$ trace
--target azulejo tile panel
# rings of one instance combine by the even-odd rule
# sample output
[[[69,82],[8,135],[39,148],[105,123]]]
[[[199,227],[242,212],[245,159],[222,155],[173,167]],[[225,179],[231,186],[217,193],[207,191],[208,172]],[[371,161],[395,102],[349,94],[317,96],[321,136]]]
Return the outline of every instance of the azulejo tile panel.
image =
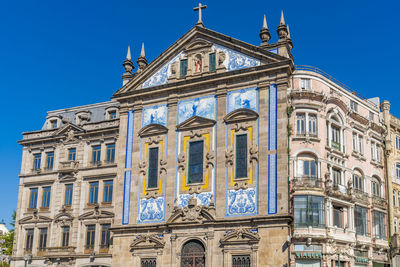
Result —
[[[217,51],[217,52],[221,51],[225,53],[225,60],[223,63],[227,70],[227,71],[231,71],[246,68],[258,66],[260,65],[260,60],[257,59],[236,51],[217,44],[212,45]]]
[[[277,146],[277,89],[276,84],[271,84],[269,88],[269,127],[268,131],[269,139],[268,150],[271,152],[268,156],[268,214],[277,214],[277,156],[276,152]]]
[[[226,213],[226,216],[234,216],[253,215],[257,215],[256,194],[256,188],[247,188],[249,189],[229,190],[228,191],[227,199],[228,198]]]
[[[187,206],[188,204],[189,199],[193,198],[193,197],[198,199],[198,205],[205,206],[209,206],[211,202],[212,194],[211,192],[202,192],[204,193],[196,194],[197,193],[191,194],[183,194],[179,195],[178,202],[178,207],[182,208]]]
[[[166,126],[167,126],[167,119],[168,109],[167,105],[160,105],[156,106],[146,107],[143,109],[142,122],[142,127],[154,123],[160,124]]]
[[[216,101],[215,96],[208,96],[206,97],[198,98],[180,101],[178,104],[178,125],[191,117],[196,115],[210,119],[215,119],[215,113]]]
[[[235,91],[229,92],[228,95],[228,113],[240,108],[245,108],[253,110],[257,112],[258,108],[257,105],[258,103],[257,98],[257,90],[256,86],[251,88],[243,89]]]
[[[165,216],[164,215],[164,197],[160,197],[156,198],[141,198],[139,201],[139,212],[137,222],[139,223],[143,223],[160,222],[164,221]]]
[[[178,60],[179,60],[180,56],[184,54],[185,53],[181,52],[177,55],[154,74],[149,78],[142,84],[142,88],[146,88],[160,85],[167,84],[168,82],[168,78],[171,74],[171,65]]]
[[[127,133],[126,148],[125,163],[125,167],[128,169],[132,168],[132,153],[133,137],[134,115],[133,109],[128,112]],[[130,199],[131,177],[131,171],[125,171],[124,176],[124,184],[123,207],[122,225],[123,223],[124,225],[129,223],[130,203]]]

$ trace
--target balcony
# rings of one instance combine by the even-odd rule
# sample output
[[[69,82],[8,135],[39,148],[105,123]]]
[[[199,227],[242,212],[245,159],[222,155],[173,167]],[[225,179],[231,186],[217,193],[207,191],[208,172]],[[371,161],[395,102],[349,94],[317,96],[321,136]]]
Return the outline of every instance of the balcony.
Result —
[[[361,190],[357,189],[353,189],[353,201],[360,203],[367,204],[368,206],[369,202],[369,197],[367,193]]]
[[[49,258],[60,257],[68,257],[75,254],[75,251],[76,247],[68,246],[70,247],[50,247],[46,248],[44,255]]]
[[[372,203],[374,207],[378,207],[383,209],[387,209],[387,200],[383,198],[377,196],[373,196],[372,199]]]
[[[315,177],[308,177],[302,176],[304,177],[297,177],[292,180],[292,188],[299,190],[300,189],[318,189],[322,190],[323,186],[323,182],[322,180]]]

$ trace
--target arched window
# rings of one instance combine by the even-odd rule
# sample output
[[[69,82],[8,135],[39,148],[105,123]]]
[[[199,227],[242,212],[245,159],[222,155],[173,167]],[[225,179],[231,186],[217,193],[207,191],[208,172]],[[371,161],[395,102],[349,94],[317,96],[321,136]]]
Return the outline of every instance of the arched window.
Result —
[[[344,152],[344,125],[343,120],[339,114],[338,112],[331,112],[327,117],[327,137],[328,143],[327,145],[332,148],[339,151]]]
[[[181,255],[181,266],[184,267],[204,267],[205,265],[205,249],[202,243],[196,240],[191,240],[183,245]]]
[[[396,206],[396,196],[397,198],[396,190],[393,190],[393,206]]]
[[[299,178],[306,179],[317,179],[318,177],[318,167],[317,169],[318,164],[316,159],[313,155],[309,154],[300,154],[297,158],[297,175],[295,175]]]
[[[397,221],[398,220],[394,219],[394,231],[396,234],[397,230]]]
[[[364,191],[364,181],[362,173],[358,170],[355,170],[353,173],[353,188],[357,190]]]
[[[379,180],[375,177],[373,177],[371,181],[371,193],[372,195],[377,197],[381,197],[381,190],[380,190],[381,188]]]

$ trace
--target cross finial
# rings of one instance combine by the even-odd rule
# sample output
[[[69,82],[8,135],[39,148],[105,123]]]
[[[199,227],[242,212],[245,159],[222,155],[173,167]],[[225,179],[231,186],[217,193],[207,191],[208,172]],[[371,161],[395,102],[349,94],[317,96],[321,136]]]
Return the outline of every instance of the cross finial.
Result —
[[[208,7],[205,5],[201,5],[203,4],[199,3],[198,7],[193,8],[194,11],[199,11],[198,15],[199,13],[198,23],[197,21],[196,25],[203,25],[202,18],[202,9],[206,9]]]

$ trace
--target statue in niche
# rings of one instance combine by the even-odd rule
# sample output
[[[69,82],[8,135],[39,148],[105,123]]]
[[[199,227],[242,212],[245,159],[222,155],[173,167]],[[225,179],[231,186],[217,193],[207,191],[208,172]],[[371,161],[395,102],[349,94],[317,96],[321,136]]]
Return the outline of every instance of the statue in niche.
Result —
[[[194,68],[196,73],[199,72],[201,72],[202,68],[202,65],[201,56],[197,55],[194,59]]]

